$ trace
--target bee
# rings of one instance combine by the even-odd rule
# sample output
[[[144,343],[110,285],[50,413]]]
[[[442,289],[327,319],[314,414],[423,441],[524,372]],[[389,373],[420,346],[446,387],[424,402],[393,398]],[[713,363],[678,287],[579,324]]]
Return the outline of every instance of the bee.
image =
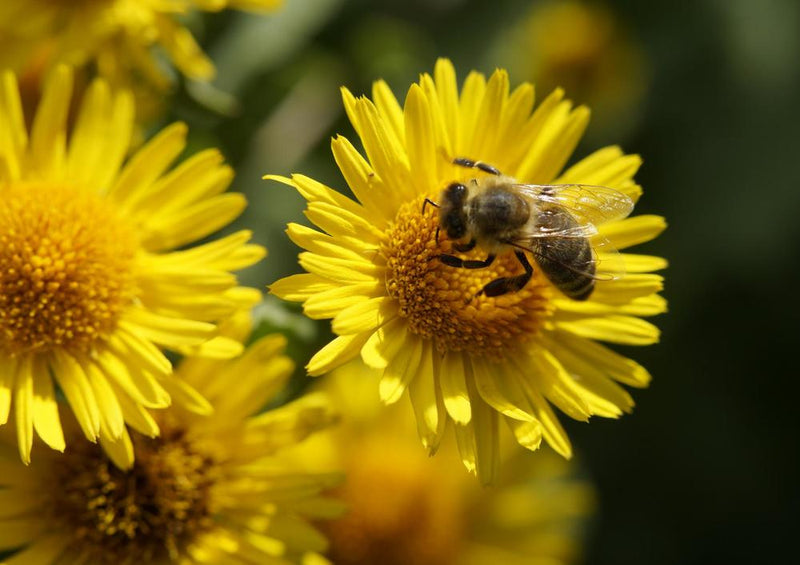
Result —
[[[618,253],[598,232],[597,225],[629,216],[634,202],[626,195],[609,187],[577,184],[540,185],[520,183],[489,164],[464,158],[453,159],[454,164],[482,171],[488,175],[472,179],[466,184],[454,181],[441,192],[438,204],[426,198],[423,209],[429,204],[439,209],[439,224],[436,231],[437,245],[440,229],[454,242],[453,247],[459,253],[469,252],[477,246],[488,253],[484,260],[466,260],[451,254],[437,255],[444,265],[457,268],[476,269],[489,267],[499,255],[512,251],[525,271],[518,275],[498,278],[485,285],[477,294],[491,297],[519,291],[530,281],[535,270],[528,259],[528,253],[547,279],[567,297],[579,301],[587,300],[594,290],[596,281],[616,279],[624,275],[624,266]]]

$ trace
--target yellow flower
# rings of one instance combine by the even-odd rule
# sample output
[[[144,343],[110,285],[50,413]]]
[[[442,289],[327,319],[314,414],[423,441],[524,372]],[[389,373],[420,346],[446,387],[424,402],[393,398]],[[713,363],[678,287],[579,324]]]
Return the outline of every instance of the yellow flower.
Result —
[[[0,7],[0,67],[10,67],[20,72],[44,54],[53,64],[64,63],[80,67],[93,64],[104,77],[114,82],[129,85],[142,80],[164,85],[166,76],[154,56],[153,48],[160,48],[182,73],[193,79],[208,80],[214,77],[214,66],[178,18],[194,9],[216,11],[230,7],[245,10],[271,10],[281,6],[282,0],[3,0]]]
[[[161,437],[132,434],[137,453],[136,465],[128,471],[113,465],[100,449],[79,437],[71,437],[70,448],[64,455],[47,452],[25,468],[12,453],[0,451],[0,551],[21,548],[17,554],[3,562],[37,565],[90,563],[94,565],[193,563],[324,563],[315,553],[326,550],[326,540],[307,521],[339,516],[341,504],[318,493],[339,483],[339,474],[301,472],[280,454],[282,449],[304,440],[310,434],[331,423],[334,417],[321,394],[310,395],[276,409],[257,414],[283,387],[294,366],[282,353],[286,340],[278,334],[259,339],[238,358],[225,361],[189,358],[176,369],[181,379],[200,390],[214,407],[214,416],[200,416],[181,410],[158,413]],[[240,316],[226,325],[225,334],[244,340],[249,332],[249,316]]]
[[[519,291],[495,297],[476,294],[489,281],[522,271],[513,253],[498,257],[491,267],[469,270],[447,266],[435,257],[452,249],[445,236],[436,241],[438,215],[430,208],[423,214],[425,198],[437,199],[440,191],[454,181],[467,183],[479,173],[453,164],[453,156],[480,160],[525,183],[575,183],[609,186],[637,200],[642,190],[632,179],[642,160],[615,147],[601,149],[561,173],[589,120],[586,107],[573,108],[560,90],[553,91],[533,112],[533,86],[524,84],[509,94],[508,74],[498,69],[487,82],[480,73],[469,74],[459,95],[452,64],[440,59],[433,78],[427,75],[410,88],[402,109],[384,82],[375,83],[372,101],[343,92],[346,110],[363,143],[369,162],[345,138],[333,139],[333,155],[358,203],[303,175],[277,179],[296,188],[309,202],[306,215],[321,231],[295,224],[288,226],[289,237],[305,250],[299,262],[308,272],[277,281],[270,290],[284,299],[303,302],[305,313],[312,318],[333,318],[332,329],[339,336],[317,353],[307,365],[311,375],[320,375],[360,355],[367,365],[383,372],[379,393],[385,403],[394,403],[407,391],[417,418],[421,440],[431,454],[438,448],[447,420],[453,421],[463,462],[485,482],[496,474],[499,427],[503,420],[521,445],[535,450],[543,437],[560,454],[570,457],[571,445],[551,408],[550,402],[575,419],[586,420],[592,415],[616,417],[633,408],[632,398],[617,382],[642,388],[651,378],[644,368],[594,340],[631,345],[654,344],[659,330],[639,317],[663,313],[666,302],[656,294],[662,287],[662,277],[649,272],[666,266],[662,258],[622,253],[628,274],[622,278],[598,282],[590,299],[582,302],[564,298],[537,269],[533,279]],[[662,217],[640,216],[601,224],[598,231],[619,250],[652,239],[665,228]],[[482,260],[487,252],[478,248],[462,256]]]
[[[327,468],[345,471],[346,481],[334,492],[348,508],[344,516],[321,525],[330,542],[329,556],[336,565],[494,565],[500,563],[538,565],[563,565],[575,562],[581,556],[582,526],[594,509],[596,499],[591,484],[576,477],[575,466],[547,450],[534,459],[518,452],[507,458],[495,488],[482,488],[466,474],[451,472],[456,450],[446,445],[435,459],[427,457],[413,438],[414,421],[409,412],[396,405],[382,411],[374,384],[364,375],[349,375],[357,369],[348,364],[322,380],[321,388],[329,393],[344,418],[342,425],[317,435],[293,451],[293,455],[313,469]]]
[[[607,8],[581,1],[568,0],[564,1],[538,3],[533,6],[516,30],[504,35],[504,54],[509,58],[510,68],[518,76],[526,77],[545,91],[561,86],[575,99],[592,107],[603,131],[620,131],[620,124],[628,124],[636,119],[640,102],[647,88],[648,78],[647,60],[641,46],[627,34],[622,22]]]
[[[158,436],[158,427],[146,409],[168,407],[172,400],[203,413],[211,410],[207,402],[173,373],[171,363],[159,348],[228,358],[241,352],[241,345],[230,339],[216,336],[215,322],[257,302],[261,293],[238,285],[232,272],[257,262],[266,253],[262,247],[247,243],[251,233],[244,231],[194,247],[187,246],[226,225],[242,212],[247,203],[241,194],[223,193],[234,175],[217,150],[201,151],[170,171],[171,164],[185,149],[186,126],[178,123],[166,128],[127,161],[134,111],[129,92],[113,94],[101,79],[90,86],[67,143],[67,120],[73,74],[62,66],[49,78],[28,137],[13,74],[1,75],[0,95],[0,424],[5,424],[13,410],[22,460],[28,463],[35,432],[49,446],[62,452],[66,446],[57,407],[54,381],[70,405],[85,436],[109,448],[125,450],[124,465],[130,465],[133,455],[125,424],[150,437]]]

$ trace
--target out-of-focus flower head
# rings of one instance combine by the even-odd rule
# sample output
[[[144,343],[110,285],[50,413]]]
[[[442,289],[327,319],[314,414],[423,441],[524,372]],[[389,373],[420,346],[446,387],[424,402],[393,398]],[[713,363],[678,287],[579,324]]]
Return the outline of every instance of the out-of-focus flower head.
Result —
[[[534,5],[516,28],[500,37],[501,58],[508,61],[509,70],[515,75],[534,83],[540,92],[549,92],[556,88],[563,88],[573,99],[592,108],[595,120],[594,130],[618,135],[634,122],[639,114],[639,107],[648,87],[649,80],[647,60],[641,45],[634,39],[614,12],[600,4],[575,0],[540,2]]]
[[[179,404],[205,414],[212,409],[205,399],[174,373],[164,350],[223,358],[240,354],[242,344],[217,334],[217,322],[259,301],[260,291],[239,286],[233,272],[253,264],[266,255],[263,247],[249,243],[250,232],[242,231],[198,245],[190,245],[229,224],[247,207],[244,195],[225,192],[234,175],[215,148],[199,152],[172,169],[173,162],[185,150],[186,125],[171,124],[128,159],[134,116],[133,96],[126,91],[115,92],[100,78],[88,88],[73,128],[66,125],[73,80],[72,72],[62,65],[49,76],[30,131],[25,126],[16,79],[10,71],[0,75],[0,425],[14,418],[22,461],[29,462],[35,434],[54,450],[63,451],[66,444],[57,402],[59,388],[88,440],[101,443],[121,466],[130,466],[134,455],[127,425],[148,437],[158,436],[159,427],[148,411]]]
[[[327,542],[310,523],[341,515],[342,504],[322,493],[340,482],[341,474],[304,472],[282,455],[282,450],[304,441],[307,436],[333,423],[336,417],[320,392],[263,413],[258,412],[282,390],[294,364],[282,354],[286,340],[278,334],[257,339],[241,356],[228,360],[188,358],[176,369],[177,377],[203,394],[215,411],[210,415],[198,415],[182,409],[156,414],[160,437],[134,432],[130,435],[138,456],[134,467],[122,471],[96,446],[86,441],[72,418],[64,418],[70,447],[64,455],[48,451],[26,468],[11,449],[0,446],[0,551],[19,549],[6,563],[119,565],[123,563],[155,565],[225,563],[323,563]],[[234,340],[246,340],[250,330],[249,314],[242,313],[225,323],[220,332]]]
[[[546,451],[536,457],[517,451],[506,451],[507,460],[495,487],[483,488],[465,474],[452,472],[458,455],[451,444],[443,446],[441,455],[429,459],[413,437],[414,422],[410,413],[398,406],[381,407],[374,381],[358,364],[350,364],[323,378],[319,388],[329,393],[343,415],[342,425],[319,434],[293,452],[310,466],[344,470],[346,479],[342,486],[334,491],[349,509],[343,516],[322,526],[331,544],[328,555],[337,565],[402,565],[492,565],[499,563],[538,565],[566,565],[580,558],[585,526],[596,505],[592,484],[576,475],[576,465]]]
[[[181,19],[194,10],[217,11],[227,8],[255,11],[270,11],[279,7],[283,0],[3,0],[0,4],[0,69],[7,68],[27,75],[40,76],[62,63],[102,76],[114,86],[127,88],[136,94],[140,120],[157,114],[163,92],[171,83],[169,62],[190,79],[211,80],[216,70]]]
[[[319,229],[290,223],[288,236],[305,251],[298,257],[306,273],[284,278],[271,286],[271,291],[284,299],[303,302],[305,314],[316,319],[332,318],[332,329],[338,336],[309,360],[308,371],[319,376],[359,356],[365,364],[384,373],[378,388],[383,401],[391,405],[407,393],[417,417],[420,439],[432,454],[438,448],[448,421],[452,423],[464,465],[487,483],[498,473],[500,426],[506,424],[520,445],[533,450],[545,439],[555,451],[569,458],[573,448],[550,405],[583,422],[593,415],[615,418],[632,409],[634,400],[619,384],[646,387],[651,377],[643,367],[596,341],[643,346],[658,341],[659,329],[641,318],[665,312],[666,302],[659,294],[663,278],[651,272],[666,267],[665,259],[645,255],[596,252],[599,247],[623,249],[655,238],[666,226],[659,216],[618,217],[591,226],[597,259],[624,263],[625,277],[599,279],[587,300],[574,300],[561,293],[537,267],[523,288],[494,297],[480,292],[488,283],[524,273],[514,252],[499,254],[493,262],[482,263],[492,251],[479,246],[459,254],[441,229],[439,214],[425,199],[439,200],[443,189],[451,185],[472,186],[491,173],[455,165],[454,156],[490,164],[519,184],[601,185],[613,189],[618,201],[635,202],[643,192],[633,179],[642,161],[638,155],[625,155],[618,146],[606,146],[563,171],[590,118],[586,106],[573,107],[560,89],[553,92],[534,109],[534,87],[526,83],[510,92],[508,73],[499,69],[488,79],[473,71],[459,90],[452,63],[440,59],[433,76],[425,74],[409,90],[402,108],[384,81],[375,83],[372,100],[343,91],[345,108],[363,144],[367,159],[343,136],[332,141],[334,157],[357,201],[303,175],[268,177],[295,187],[308,202],[306,215]],[[457,268],[439,259],[453,253],[479,268]]]

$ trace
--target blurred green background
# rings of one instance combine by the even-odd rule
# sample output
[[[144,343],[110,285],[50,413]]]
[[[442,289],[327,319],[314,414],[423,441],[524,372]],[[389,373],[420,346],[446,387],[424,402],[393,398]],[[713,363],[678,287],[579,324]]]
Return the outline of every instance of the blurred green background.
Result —
[[[649,368],[655,379],[649,390],[635,391],[636,411],[619,421],[594,420],[590,426],[564,420],[585,465],[600,491],[601,508],[588,541],[587,564],[644,564],[775,563],[795,554],[794,523],[798,507],[798,461],[795,382],[800,376],[795,359],[800,311],[794,291],[800,282],[800,177],[797,126],[800,121],[800,4],[794,0],[704,0],[688,3],[622,0],[593,5],[604,24],[569,19],[536,21],[551,3],[473,0],[287,0],[284,12],[266,18],[232,12],[197,19],[196,32],[220,69],[213,87],[183,84],[170,118],[189,121],[195,147],[218,145],[238,171],[234,189],[246,192],[252,205],[233,229],[248,226],[271,253],[267,261],[245,273],[246,283],[260,286],[297,271],[296,249],[283,233],[287,221],[300,220],[304,202],[288,188],[260,180],[262,174],[301,172],[346,191],[329,151],[329,138],[337,132],[356,140],[342,112],[338,86],[345,85],[357,94],[369,94],[372,80],[385,78],[401,100],[420,72],[430,72],[438,55],[452,58],[462,80],[472,68],[488,73],[496,67],[510,68],[512,84],[540,79],[539,98],[548,92],[553,76],[573,85],[567,96],[593,105],[594,120],[575,158],[610,143],[644,156],[645,165],[637,177],[646,190],[636,212],[664,214],[671,226],[663,236],[640,250],[669,258],[666,291],[671,311],[655,321],[664,330],[660,345],[625,352]],[[298,343],[325,342],[326,327],[287,318],[276,323],[292,330]],[[555,45],[546,62],[538,38]],[[301,358],[311,353],[296,345],[294,354]]]

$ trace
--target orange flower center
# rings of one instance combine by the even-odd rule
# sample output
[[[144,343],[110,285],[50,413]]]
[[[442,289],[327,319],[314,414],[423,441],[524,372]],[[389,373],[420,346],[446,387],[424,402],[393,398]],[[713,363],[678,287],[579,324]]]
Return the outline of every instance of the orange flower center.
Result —
[[[65,186],[36,183],[23,183],[0,187],[0,350],[12,355],[63,348],[74,351],[87,351],[98,338],[113,330],[119,314],[131,301],[133,292],[133,260],[138,245],[132,232],[108,201],[97,195]]]
[[[552,312],[551,297],[552,290],[538,272],[521,290],[495,297],[477,296],[478,292],[488,283],[496,279],[521,274],[523,268],[513,253],[500,255],[490,267],[475,269],[456,268],[444,264],[436,257],[441,254],[454,254],[464,259],[479,260],[486,258],[487,252],[478,248],[466,253],[455,253],[444,233],[440,233],[438,246],[435,240],[438,216],[435,210],[428,209],[422,214],[422,199],[405,204],[398,212],[383,249],[387,262],[387,292],[399,301],[401,315],[407,319],[411,331],[425,338],[433,340],[440,351],[466,351],[473,354],[501,358],[507,349],[538,334]]]

